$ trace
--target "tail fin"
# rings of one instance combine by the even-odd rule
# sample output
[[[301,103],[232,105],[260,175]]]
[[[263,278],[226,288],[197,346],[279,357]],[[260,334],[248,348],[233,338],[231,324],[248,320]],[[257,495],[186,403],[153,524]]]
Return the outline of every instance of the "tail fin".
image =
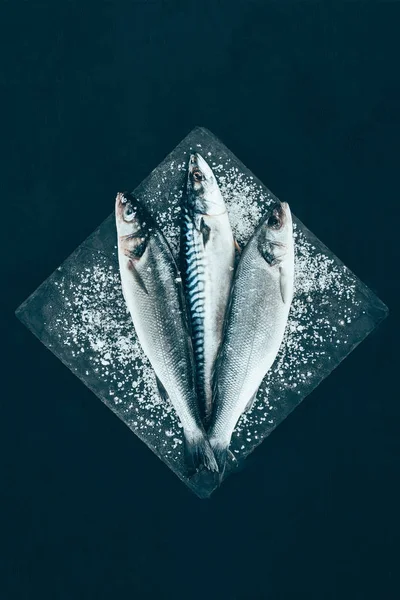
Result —
[[[229,449],[229,443],[214,442],[211,439],[210,443],[218,466],[219,474],[219,480],[221,485],[228,460],[230,458],[232,462],[237,463],[236,458],[233,454]]]
[[[218,466],[209,442],[204,433],[200,431],[197,435],[191,435],[186,433],[184,441],[185,459],[191,474],[197,471],[202,466],[213,472],[218,472]]]
[[[228,455],[228,447],[215,446],[214,450],[214,454],[218,465],[220,483],[221,483],[225,472]]]
[[[227,443],[215,442],[211,438],[210,443],[218,466],[219,474],[219,483],[221,484],[223,479],[227,464],[228,460],[233,464],[237,465],[237,460],[235,456],[229,449],[230,442]]]

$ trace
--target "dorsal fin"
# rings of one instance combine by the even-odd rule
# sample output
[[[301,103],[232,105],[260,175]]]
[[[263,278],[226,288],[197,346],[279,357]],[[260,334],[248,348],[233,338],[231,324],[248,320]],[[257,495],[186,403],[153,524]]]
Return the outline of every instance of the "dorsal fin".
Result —
[[[209,241],[211,229],[210,228],[205,222],[203,218],[201,221],[201,229],[200,229],[203,239],[203,243],[205,248],[208,241]]]
[[[242,250],[235,237],[234,240],[234,245],[236,250],[239,254],[240,255],[242,251]]]

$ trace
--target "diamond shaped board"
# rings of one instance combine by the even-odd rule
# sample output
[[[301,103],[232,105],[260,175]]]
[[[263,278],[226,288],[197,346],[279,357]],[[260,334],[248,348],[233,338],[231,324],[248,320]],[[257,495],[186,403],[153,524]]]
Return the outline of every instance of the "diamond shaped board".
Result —
[[[208,472],[200,472],[188,480],[183,459],[182,429],[172,407],[160,399],[152,369],[139,344],[123,299],[119,276],[114,215],[112,213],[17,310],[17,317],[119,417],[162,460],[201,498],[209,497],[217,485],[216,479]],[[224,477],[229,476],[273,430],[376,326],[387,314],[387,307],[294,216],[295,258],[295,293],[284,340],[275,363],[263,382],[250,412],[242,416],[233,434],[231,448],[237,459],[237,467],[229,464]],[[133,192],[148,206],[177,256],[179,252],[181,205],[188,158],[191,151],[199,151],[213,168],[227,205],[233,232],[241,246],[247,242],[260,218],[276,198],[216,137],[204,128],[195,128]],[[288,198],[292,211],[297,208]]]

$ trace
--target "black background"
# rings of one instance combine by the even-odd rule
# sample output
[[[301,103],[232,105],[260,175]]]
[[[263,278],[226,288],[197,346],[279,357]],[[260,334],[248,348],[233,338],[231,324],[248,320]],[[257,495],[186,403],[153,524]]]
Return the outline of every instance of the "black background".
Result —
[[[1,96],[2,116],[1,200],[3,381],[1,403],[1,600],[166,598],[250,600],[267,599],[398,599],[398,496],[399,402],[398,380],[399,230],[400,45],[399,40],[400,6],[398,2],[173,1],[89,2],[84,0],[21,2],[2,2]],[[17,321],[12,312],[112,210],[116,191],[135,187],[196,124],[210,128],[280,199],[289,201],[295,214],[390,306],[391,316],[328,377],[251,457],[244,471],[232,478],[209,500],[198,500],[109,410]]]

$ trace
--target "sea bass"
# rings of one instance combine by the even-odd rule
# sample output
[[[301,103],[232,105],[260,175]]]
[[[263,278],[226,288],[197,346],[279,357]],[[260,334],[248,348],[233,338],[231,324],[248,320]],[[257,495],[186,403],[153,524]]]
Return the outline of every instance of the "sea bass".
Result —
[[[291,213],[287,203],[277,203],[259,225],[243,251],[238,265],[232,289],[223,342],[216,364],[214,378],[214,402],[213,415],[208,434],[210,442],[217,460],[221,478],[225,467],[232,434],[241,414],[250,409],[263,379],[275,360],[283,339],[293,295],[294,273],[294,249]]]
[[[190,155],[189,163],[186,194],[183,211],[183,272],[187,302],[190,316],[196,366],[196,379],[200,405],[205,423],[210,419],[212,407],[212,374],[217,353],[220,345],[225,314],[231,287],[235,256],[235,247],[226,207],[213,171],[199,153]]]
[[[188,321],[185,310],[183,289],[177,267],[167,242],[151,216],[139,202],[129,194],[117,194],[115,210],[118,239],[118,255],[123,294],[134,324],[139,341],[155,372],[160,393],[164,399],[169,398],[183,426],[186,459],[191,472],[196,470],[202,465],[212,471],[217,471],[217,465],[205,433],[199,412],[195,386],[195,371],[193,351]]]

